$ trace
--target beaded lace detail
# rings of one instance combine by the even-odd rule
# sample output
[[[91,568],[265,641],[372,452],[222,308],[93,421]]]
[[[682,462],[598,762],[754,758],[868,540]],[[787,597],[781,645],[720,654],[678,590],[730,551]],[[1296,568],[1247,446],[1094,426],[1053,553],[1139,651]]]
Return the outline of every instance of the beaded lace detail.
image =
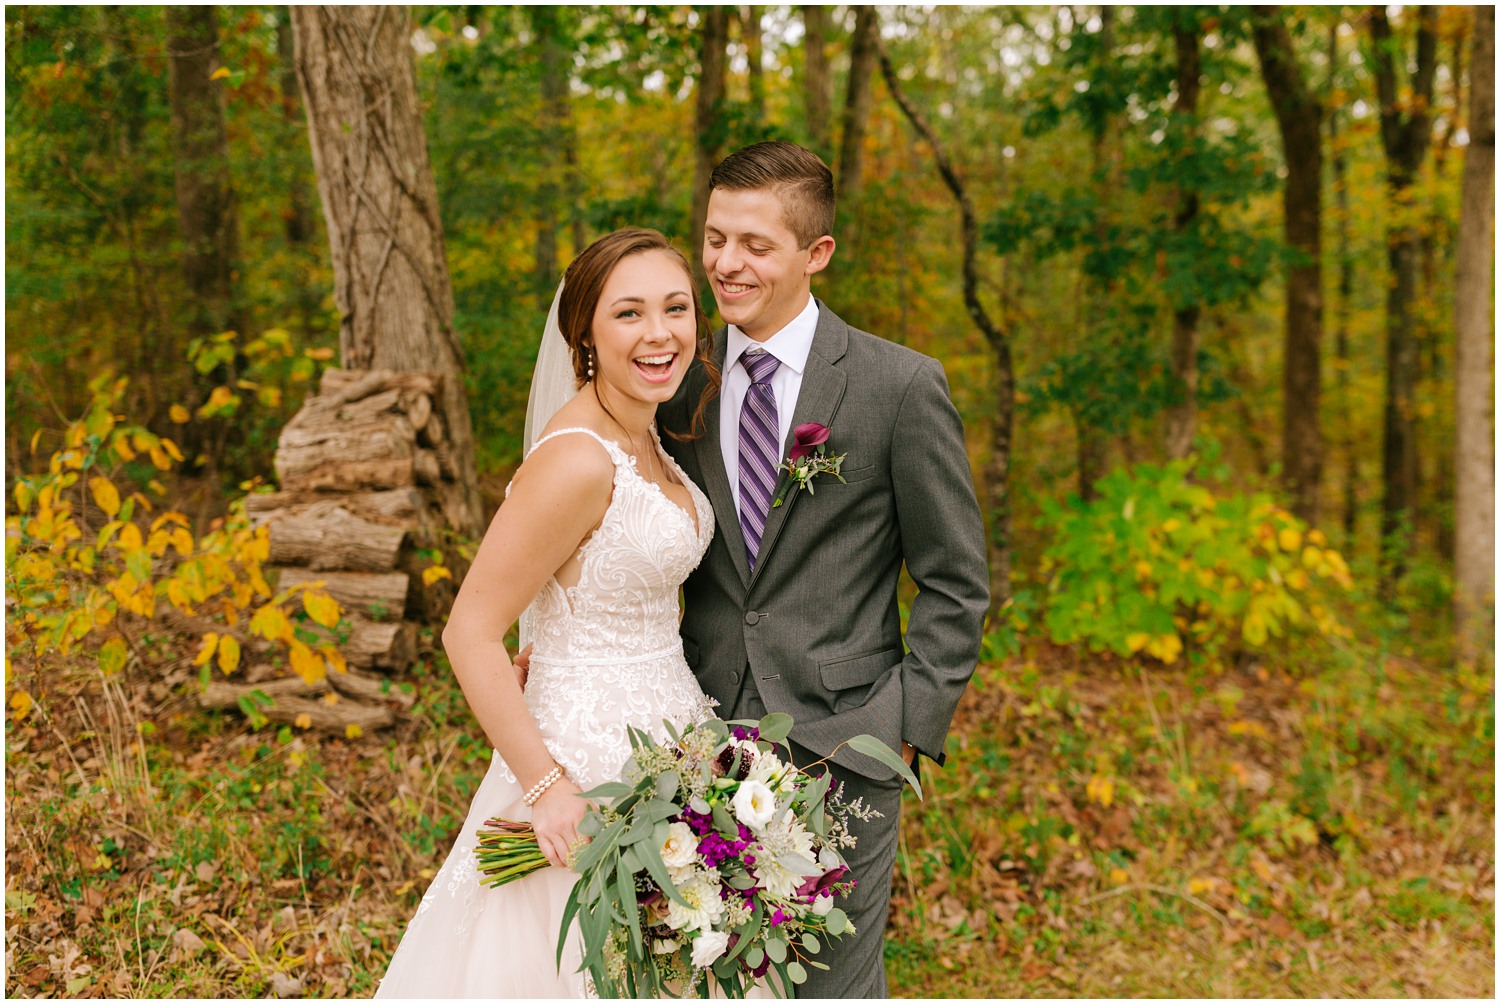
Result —
[[[566,588],[549,578],[534,606],[534,645],[525,696],[551,753],[576,784],[586,787],[617,778],[630,751],[627,725],[645,729],[665,741],[664,718],[680,725],[712,717],[712,706],[683,659],[679,632],[678,589],[704,555],[715,528],[711,503],[653,439],[658,456],[673,468],[691,498],[696,519],[638,472],[635,461],[619,445],[586,428],[568,428],[544,436],[533,448],[563,434],[582,433],[600,442],[615,465],[613,496],[597,530],[581,547],[579,582]]]

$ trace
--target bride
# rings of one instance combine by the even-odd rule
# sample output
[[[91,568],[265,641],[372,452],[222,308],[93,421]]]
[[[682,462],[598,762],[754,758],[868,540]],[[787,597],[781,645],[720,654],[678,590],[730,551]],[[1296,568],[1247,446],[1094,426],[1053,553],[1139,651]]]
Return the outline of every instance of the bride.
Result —
[[[664,452],[653,428],[656,406],[672,398],[695,356],[707,362],[706,324],[687,261],[660,233],[631,227],[605,236],[579,254],[567,270],[543,338],[528,416],[528,453],[475,557],[442,638],[467,702],[497,751],[450,855],[421,901],[376,995],[383,997],[583,997],[586,993],[576,924],[559,968],[554,963],[563,909],[576,875],[565,865],[587,807],[579,792],[618,777],[630,752],[627,726],[647,729],[664,740],[663,718],[682,725],[712,717],[711,705],[684,661],[678,631],[678,587],[700,560],[713,534],[712,506]],[[497,889],[481,885],[475,856],[476,830],[493,818],[531,822],[551,867]],[[505,633],[519,617],[534,646],[524,690],[504,644]]]

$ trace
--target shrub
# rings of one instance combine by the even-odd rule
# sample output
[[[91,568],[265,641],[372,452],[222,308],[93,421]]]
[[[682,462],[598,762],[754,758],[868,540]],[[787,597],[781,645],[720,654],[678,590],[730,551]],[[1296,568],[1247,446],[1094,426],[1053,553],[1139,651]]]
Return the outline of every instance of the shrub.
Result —
[[[1317,529],[1311,530],[1265,495],[1216,494],[1188,480],[1188,461],[1116,471],[1098,483],[1100,498],[1086,504],[1074,496],[1065,505],[1046,499],[1042,508],[1053,539],[1043,556],[1043,571],[1050,576],[1043,618],[1054,642],[1084,642],[1092,650],[1132,656],[1142,652],[1165,663],[1175,663],[1187,648],[1197,649],[1217,661],[1243,648],[1255,649],[1297,627],[1328,636],[1350,635],[1328,606],[1327,590],[1352,588],[1348,566]]]
[[[6,518],[6,563],[10,589],[5,615],[9,655],[68,655],[81,646],[93,646],[101,670],[108,676],[120,672],[133,652],[139,659],[145,626],[174,610],[172,628],[196,646],[201,684],[208,685],[214,665],[227,676],[240,668],[242,643],[262,639],[285,656],[292,670],[310,683],[346,666],[336,647],[306,623],[335,630],[343,617],[339,604],[320,589],[300,586],[274,593],[262,572],[269,555],[268,530],[251,527],[239,502],[204,534],[195,536],[189,519],[177,511],[156,514],[148,495],[165,491],[155,477],[183,459],[175,443],[140,426],[127,424],[112,411],[126,384],[104,377],[92,382],[93,402],[87,414],[69,426],[45,473],[17,478],[13,490],[14,511]],[[8,703],[14,717],[25,717],[32,707],[32,695],[8,684]],[[300,593],[302,612],[291,612],[286,605]]]

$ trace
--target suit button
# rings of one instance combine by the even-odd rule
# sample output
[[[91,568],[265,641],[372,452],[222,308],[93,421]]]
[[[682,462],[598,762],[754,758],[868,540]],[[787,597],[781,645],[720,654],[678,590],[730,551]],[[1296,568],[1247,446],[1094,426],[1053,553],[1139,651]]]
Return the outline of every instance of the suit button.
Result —
[[[744,620],[747,625],[753,626],[757,624],[761,616],[759,612],[753,610],[746,613]]]
[[[740,672],[735,672],[731,674],[731,683],[737,685],[740,681]]]

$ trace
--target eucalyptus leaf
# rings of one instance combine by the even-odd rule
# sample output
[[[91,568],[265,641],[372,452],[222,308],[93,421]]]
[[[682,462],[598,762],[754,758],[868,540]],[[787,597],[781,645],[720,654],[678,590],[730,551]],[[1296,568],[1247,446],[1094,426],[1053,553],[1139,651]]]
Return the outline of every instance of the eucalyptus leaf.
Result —
[[[774,743],[784,743],[787,738],[794,723],[794,719],[789,714],[774,712],[762,718],[758,724],[759,738],[764,741]]]
[[[680,786],[681,778],[676,770],[666,770],[656,776],[655,798],[671,804]]]
[[[825,920],[828,932],[833,935],[841,935],[847,928],[848,919],[846,913],[841,908],[835,908],[830,911]]]
[[[630,931],[635,953],[640,954],[643,949],[643,939],[639,919],[639,913],[634,876],[622,857],[617,857],[616,862],[616,880],[620,903],[626,924]]]
[[[765,958],[765,953],[761,946],[757,945],[752,947],[746,952],[744,960],[746,965],[753,969],[759,967]]]
[[[805,983],[808,977],[806,970],[800,962],[792,961],[787,964],[786,970],[787,974],[793,983],[800,984]]]
[[[809,931],[803,933],[801,940],[802,947],[808,952],[812,954],[818,954],[821,949],[821,945],[816,935]]]
[[[706,800],[699,796],[694,796],[689,800],[689,805],[693,810],[701,815],[709,815],[711,812],[711,806]]]
[[[919,799],[923,797],[921,787],[915,775],[899,754],[875,737],[865,734],[859,734],[847,740],[847,744],[851,749],[880,761],[893,769],[912,786]]]
[[[787,943],[783,940],[779,938],[771,938],[766,941],[765,946],[766,953],[774,963],[782,963],[786,962],[788,948]]]

